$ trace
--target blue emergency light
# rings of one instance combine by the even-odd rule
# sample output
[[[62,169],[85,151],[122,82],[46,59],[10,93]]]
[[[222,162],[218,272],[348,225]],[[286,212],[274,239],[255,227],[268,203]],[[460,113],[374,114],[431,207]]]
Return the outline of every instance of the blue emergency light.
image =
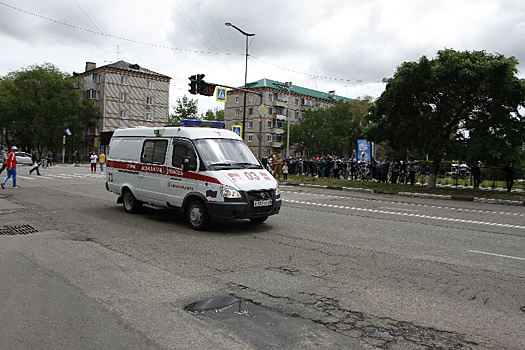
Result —
[[[206,127],[221,128],[225,128],[225,122],[219,121],[200,120],[196,119],[186,119],[181,121],[182,125],[188,127],[192,127],[190,126],[197,127]]]

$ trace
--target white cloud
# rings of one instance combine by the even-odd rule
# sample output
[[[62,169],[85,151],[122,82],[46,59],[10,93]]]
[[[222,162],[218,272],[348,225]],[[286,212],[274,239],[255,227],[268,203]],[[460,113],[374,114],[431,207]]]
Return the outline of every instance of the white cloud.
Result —
[[[417,61],[423,54],[433,58],[437,50],[448,48],[459,50],[484,50],[515,57],[525,63],[525,54],[522,42],[525,32],[525,3],[518,0],[360,0],[329,0],[322,2],[307,0],[280,1],[188,0],[159,0],[146,5],[142,1],[62,0],[53,1],[29,0],[23,1],[3,0],[7,4],[27,13],[0,4],[0,36],[3,46],[3,56],[0,65],[0,75],[29,65],[50,62],[67,72],[82,71],[87,60],[102,65],[122,59],[172,77],[171,104],[188,92],[187,76],[204,72],[208,81],[233,86],[241,86],[244,82],[245,37],[234,29],[223,25],[228,21],[256,35],[250,39],[248,73],[248,81],[269,78],[324,91],[335,90],[337,94],[352,97],[368,95],[379,96],[385,86],[380,81],[394,73],[397,66],[406,61]],[[210,97],[198,97],[201,113],[209,108],[222,105]],[[103,36],[94,32],[103,32],[110,36]]]

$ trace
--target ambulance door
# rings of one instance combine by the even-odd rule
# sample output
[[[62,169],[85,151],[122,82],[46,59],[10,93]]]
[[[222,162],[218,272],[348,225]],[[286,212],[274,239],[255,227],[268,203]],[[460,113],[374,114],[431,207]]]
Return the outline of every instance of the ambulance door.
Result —
[[[198,191],[198,185],[195,174],[198,169],[198,161],[196,152],[192,143],[186,139],[173,139],[172,151],[172,155],[169,161],[168,172],[167,197],[167,202],[173,206],[181,207],[184,199],[187,193]],[[189,163],[184,170],[184,162]]]
[[[137,187],[139,191],[139,196],[144,197],[146,201],[157,204],[162,205],[166,204],[165,195],[165,190],[167,182],[165,172],[166,153],[169,140],[167,139],[146,139],[144,142],[141,157],[140,175],[138,181],[139,185]]]

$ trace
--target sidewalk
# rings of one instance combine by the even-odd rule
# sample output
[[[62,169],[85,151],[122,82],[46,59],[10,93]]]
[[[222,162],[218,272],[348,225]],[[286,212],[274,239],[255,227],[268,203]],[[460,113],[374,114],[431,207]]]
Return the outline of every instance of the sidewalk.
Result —
[[[449,200],[466,201],[470,201],[494,204],[523,206],[525,205],[525,201],[516,201],[506,200],[492,199],[472,197],[460,197],[458,196],[444,195],[426,194],[410,192],[398,192],[398,195],[403,196],[436,199]],[[374,193],[374,190],[368,189],[346,187],[332,186],[315,185],[307,184],[300,184],[284,182],[280,184],[282,185],[317,188],[323,188],[327,189],[349,191],[367,193]]]

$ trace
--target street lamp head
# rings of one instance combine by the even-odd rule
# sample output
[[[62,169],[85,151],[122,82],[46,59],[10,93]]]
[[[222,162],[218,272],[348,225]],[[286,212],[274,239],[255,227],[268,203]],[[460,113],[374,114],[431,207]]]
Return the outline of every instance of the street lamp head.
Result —
[[[225,25],[233,28],[240,32],[242,34],[246,36],[246,37],[250,36],[254,36],[255,34],[248,33],[246,32],[234,25],[229,22],[226,22]]]

